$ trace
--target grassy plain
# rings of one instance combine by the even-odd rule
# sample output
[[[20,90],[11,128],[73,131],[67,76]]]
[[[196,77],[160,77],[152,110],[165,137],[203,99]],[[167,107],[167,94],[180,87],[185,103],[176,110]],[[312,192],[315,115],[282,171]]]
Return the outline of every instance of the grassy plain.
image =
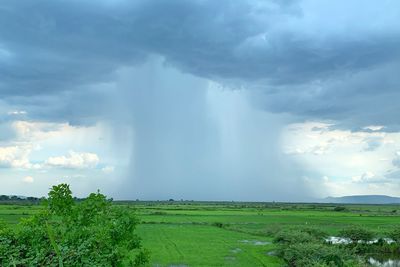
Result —
[[[332,235],[337,235],[340,230],[349,226],[358,225],[371,230],[378,236],[385,236],[386,232],[400,225],[400,205],[345,205],[345,211],[334,211],[337,205],[325,204],[295,204],[273,203],[244,203],[228,202],[224,203],[206,202],[184,202],[180,201],[160,202],[137,202],[116,202],[116,205],[134,206],[142,224],[138,226],[138,233],[143,239],[143,245],[151,251],[151,266],[282,266],[282,261],[269,253],[274,250],[274,246],[271,242],[273,233],[283,228],[290,227],[311,227],[320,229]],[[38,211],[41,206],[7,205],[0,205],[0,218],[10,223],[17,223],[19,218],[28,216]]]

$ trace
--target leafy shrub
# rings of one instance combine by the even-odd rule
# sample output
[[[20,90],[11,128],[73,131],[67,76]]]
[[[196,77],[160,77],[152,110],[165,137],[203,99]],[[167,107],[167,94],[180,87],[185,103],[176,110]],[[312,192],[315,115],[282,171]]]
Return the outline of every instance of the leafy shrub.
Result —
[[[323,240],[322,237],[319,237],[315,235],[315,233],[311,231],[307,232],[308,228],[304,231],[300,229],[294,229],[288,228],[290,229],[284,229],[276,233],[274,239],[274,243],[289,245],[294,244],[304,243],[311,242],[320,242]]]
[[[139,266],[148,262],[149,256],[148,251],[141,249],[140,238],[133,233],[138,222],[133,212],[128,209],[115,206],[103,195],[98,192],[90,194],[86,199],[78,203],[74,203],[69,185],[61,184],[52,188],[48,195],[48,199],[43,202],[44,208],[40,213],[22,220],[19,227],[11,229],[6,225],[0,224],[0,266],[135,266]]]
[[[310,267],[333,266],[363,266],[360,260],[353,252],[353,250],[349,250],[344,247],[330,245],[324,242],[324,238],[328,235],[326,233],[318,229],[310,227],[302,227],[298,228],[290,228],[281,230],[275,234],[274,241],[277,245],[277,256],[283,259],[288,266]]]
[[[341,236],[345,238],[349,238],[353,243],[357,243],[358,241],[365,242],[370,241],[374,236],[374,234],[368,230],[365,229],[360,227],[354,227],[356,226],[345,229],[343,229],[340,233]]]
[[[328,246],[323,244],[313,243],[301,243],[299,244],[293,244],[286,247],[281,247],[279,250],[279,254],[288,266],[297,266],[301,267],[316,266],[336,266],[340,267],[349,266],[363,266],[357,258],[347,251],[341,248],[333,246]]]
[[[324,239],[329,235],[325,232],[317,228],[307,227],[303,227],[298,229],[301,230],[299,231],[305,232],[309,234],[319,240]]]
[[[389,237],[391,238],[398,243],[400,243],[400,227],[398,226],[399,227],[395,229],[390,232],[389,233]]]

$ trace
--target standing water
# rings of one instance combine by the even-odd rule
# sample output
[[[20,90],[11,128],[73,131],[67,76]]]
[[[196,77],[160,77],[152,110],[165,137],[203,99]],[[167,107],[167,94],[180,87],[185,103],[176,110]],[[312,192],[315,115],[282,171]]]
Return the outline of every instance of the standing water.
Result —
[[[369,258],[368,261],[372,266],[387,267],[400,267],[400,255],[386,254],[381,254],[379,255],[374,255]]]

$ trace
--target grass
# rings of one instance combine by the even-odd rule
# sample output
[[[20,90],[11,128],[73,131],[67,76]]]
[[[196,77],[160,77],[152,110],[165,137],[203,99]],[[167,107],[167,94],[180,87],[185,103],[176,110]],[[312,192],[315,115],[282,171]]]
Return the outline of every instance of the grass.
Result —
[[[144,245],[152,251],[152,266],[159,266],[183,265],[192,266],[280,266],[284,264],[277,258],[266,253],[274,250],[274,245],[254,246],[251,242],[242,244],[239,240],[247,240],[270,241],[272,234],[281,228],[290,227],[313,227],[327,232],[333,235],[337,235],[339,231],[348,226],[357,225],[371,229],[379,235],[384,235],[389,230],[400,225],[399,214],[391,212],[398,207],[394,206],[350,205],[346,206],[346,211],[338,212],[333,210],[335,206],[329,205],[314,205],[302,204],[296,205],[278,204],[271,206],[221,204],[217,205],[213,203],[205,204],[147,203],[135,203],[140,218],[144,223],[139,228],[139,232],[143,238]],[[213,225],[222,224],[222,229]]]
[[[143,245],[151,250],[152,254],[151,261],[153,266],[259,266],[281,266],[282,264],[279,259],[275,257],[267,256],[267,252],[273,249],[273,245],[270,244],[271,239],[264,237],[258,237],[243,233],[234,232],[220,228],[206,225],[158,224],[143,224],[138,229],[138,233],[143,239]]]
[[[117,205],[132,205],[136,208],[138,216],[143,223],[138,226],[138,233],[143,239],[143,245],[151,251],[151,266],[282,266],[282,262],[276,257],[266,254],[274,249],[274,245],[266,243],[271,241],[271,234],[284,227],[313,227],[327,232],[332,235],[337,235],[343,228],[354,225],[358,225],[371,230],[379,236],[385,236],[386,232],[400,225],[400,207],[395,205],[345,205],[346,211],[334,211],[336,205],[322,204],[249,203],[179,202],[144,202],[118,202]],[[25,217],[38,211],[41,206],[5,205],[0,205],[0,218],[10,223],[17,223],[20,217]]]
[[[36,205],[5,205],[0,204],[0,220],[3,220],[10,223],[15,224],[19,222],[21,218],[28,217],[37,212],[41,209],[41,207]]]

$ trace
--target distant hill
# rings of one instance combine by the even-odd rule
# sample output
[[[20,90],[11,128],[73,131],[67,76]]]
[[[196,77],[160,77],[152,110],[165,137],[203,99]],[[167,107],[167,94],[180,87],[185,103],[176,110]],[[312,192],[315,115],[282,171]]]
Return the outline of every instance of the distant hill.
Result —
[[[398,197],[394,197],[383,195],[354,195],[354,196],[332,197],[328,197],[322,200],[325,203],[337,203],[346,204],[344,203],[353,204],[400,204],[400,198]]]

